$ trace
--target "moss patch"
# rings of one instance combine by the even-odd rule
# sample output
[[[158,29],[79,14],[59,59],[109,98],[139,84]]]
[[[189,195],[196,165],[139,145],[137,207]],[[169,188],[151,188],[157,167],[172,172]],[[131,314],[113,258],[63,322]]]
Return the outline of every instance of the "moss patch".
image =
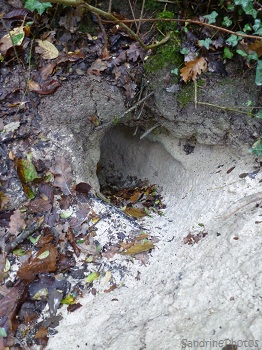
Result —
[[[194,85],[191,81],[190,83],[184,84],[179,92],[178,91],[177,98],[178,103],[179,101],[180,108],[184,108],[188,103],[193,101],[194,97]]]
[[[154,73],[163,68],[164,67],[170,67],[170,69],[174,69],[179,67],[182,65],[183,61],[182,55],[180,53],[180,42],[176,37],[172,37],[166,44],[162,45],[156,49],[154,53],[150,56],[146,62],[145,61],[144,67],[147,73]]]

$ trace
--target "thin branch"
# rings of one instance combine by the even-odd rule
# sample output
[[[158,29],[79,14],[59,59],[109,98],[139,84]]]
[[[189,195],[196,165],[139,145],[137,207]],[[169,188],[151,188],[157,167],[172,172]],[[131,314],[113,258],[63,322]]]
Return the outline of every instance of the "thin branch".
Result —
[[[145,0],[143,0],[142,5],[141,11],[140,14],[139,22],[137,28],[137,32],[135,33],[139,34],[140,29],[141,25],[141,20],[143,17],[144,10],[145,4]]]
[[[204,26],[215,29],[226,33],[235,35],[244,38],[249,38],[253,39],[262,40],[262,37],[254,35],[243,34],[226,29],[215,25],[202,22],[196,20],[184,19],[171,19],[159,18],[151,19],[143,18],[128,20],[120,20],[110,13],[102,10],[96,7],[92,6],[83,0],[39,0],[42,2],[48,2],[61,4],[75,6],[82,5],[86,7],[89,11],[99,15],[108,19],[110,21],[105,21],[105,23],[114,23],[125,29],[128,34],[132,37],[146,50],[155,48],[167,42],[170,38],[170,32],[160,41],[155,44],[149,45],[144,44],[143,40],[132,30],[125,23],[142,22],[157,22],[155,21],[169,22],[188,23],[195,24],[200,26]]]
[[[197,105],[204,105],[217,108],[230,111],[235,112],[242,114],[247,115],[251,117],[256,117],[256,115],[251,113],[252,112],[246,112],[236,108],[223,106],[213,104],[205,102],[201,102],[197,101]],[[256,108],[255,106],[254,108]]]
[[[103,37],[104,41],[104,45],[102,51],[101,58],[104,59],[109,57],[108,41],[108,37],[107,36],[106,31],[102,22],[100,15],[96,14],[96,15],[98,22],[99,25],[102,32]]]
[[[167,42],[170,38],[170,33],[169,33],[160,41],[154,44],[149,45],[145,45],[142,39],[122,21],[121,21],[109,12],[106,12],[85,2],[82,0],[41,0],[42,3],[47,2],[56,3],[73,6],[82,5],[88,9],[89,11],[99,15],[108,19],[109,23],[113,23],[117,24],[121,27],[142,46],[145,50],[152,49],[161,45]],[[133,22],[135,22],[134,19]]]
[[[131,0],[128,0],[130,10],[132,14],[133,20],[135,17],[135,16],[132,4],[131,5]],[[138,28],[138,26],[136,22],[135,21],[135,26],[137,31],[135,32],[138,34],[137,26]]]
[[[187,23],[196,24],[200,26],[204,26],[209,27],[214,29],[241,37],[245,38],[249,38],[258,40],[262,40],[262,36],[250,35],[237,32],[221,27],[211,24],[195,20],[185,19],[176,19],[158,18],[151,19],[143,18],[141,19],[125,20],[122,21],[122,23],[130,23],[139,21],[146,22],[155,22],[157,21],[170,22]]]
[[[125,116],[130,112],[134,110],[147,99],[152,95],[154,94],[154,91],[151,92],[142,99],[140,100],[127,110],[117,119],[121,119]]]
[[[42,224],[44,220],[42,217],[38,222],[35,222],[32,224],[27,228],[20,233],[15,240],[8,245],[6,246],[5,251],[6,253],[10,253],[13,250],[20,244],[37,230],[39,229]]]

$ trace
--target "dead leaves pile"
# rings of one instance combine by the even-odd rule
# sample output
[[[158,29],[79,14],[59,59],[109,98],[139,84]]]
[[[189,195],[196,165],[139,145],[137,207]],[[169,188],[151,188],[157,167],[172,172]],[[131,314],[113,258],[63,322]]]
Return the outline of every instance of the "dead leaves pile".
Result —
[[[103,194],[109,199],[111,203],[120,208],[128,215],[135,218],[141,218],[154,212],[160,215],[162,214],[161,209],[165,209],[165,205],[162,202],[162,197],[159,192],[156,185],[149,185],[147,181],[138,181],[138,184],[128,188],[117,189],[113,186],[108,186],[105,190],[104,188]]]
[[[2,226],[0,264],[1,269],[0,280],[1,284],[0,291],[1,296],[0,319],[0,348],[16,346],[16,349],[23,349],[33,344],[37,344],[43,347],[47,345],[49,327],[54,328],[59,322],[58,309],[61,304],[68,304],[68,311],[72,312],[81,307],[80,298],[84,292],[97,293],[97,284],[105,286],[99,292],[109,293],[120,286],[114,277],[116,262],[111,266],[115,259],[133,260],[135,258],[146,264],[149,258],[148,252],[153,249],[157,239],[145,232],[135,230],[129,235],[119,234],[114,238],[108,238],[108,242],[102,246],[97,236],[97,226],[101,220],[108,217],[108,213],[97,213],[93,210],[92,197],[90,193],[91,188],[88,183],[80,183],[74,186],[70,164],[64,157],[60,157],[47,164],[33,158],[30,152],[27,157],[13,158],[12,165],[16,170],[26,199],[18,209],[9,209],[9,200],[8,195],[4,196],[5,192],[8,187],[8,181],[2,185],[0,222]],[[159,209],[161,201],[153,186],[144,185],[143,187],[121,192],[126,201],[135,204],[144,197],[144,208],[152,206]],[[48,304],[49,312],[43,320],[39,321],[40,316]],[[69,283],[66,276],[70,276],[75,283]],[[137,217],[141,217],[131,212],[127,214]],[[115,200],[120,201],[120,192]]]
[[[141,64],[145,56],[144,50],[132,38],[115,26],[107,25],[108,44],[106,43],[100,28],[96,23],[92,24],[98,32],[98,36],[76,32],[82,17],[78,12],[76,17],[71,14],[80,10],[68,9],[64,12],[62,7],[57,9],[61,12],[58,28],[43,29],[47,24],[41,25],[49,21],[45,14],[40,19],[27,9],[19,9],[13,10],[3,15],[2,20],[5,25],[0,42],[0,58],[5,62],[7,66],[17,60],[25,67],[29,65],[30,77],[26,86],[22,86],[23,91],[27,89],[40,95],[51,94],[61,85],[62,81],[71,76],[94,75],[98,81],[104,74],[118,87],[122,88],[128,98],[132,99],[137,91],[137,82],[142,78],[142,66],[140,74],[135,68]]]

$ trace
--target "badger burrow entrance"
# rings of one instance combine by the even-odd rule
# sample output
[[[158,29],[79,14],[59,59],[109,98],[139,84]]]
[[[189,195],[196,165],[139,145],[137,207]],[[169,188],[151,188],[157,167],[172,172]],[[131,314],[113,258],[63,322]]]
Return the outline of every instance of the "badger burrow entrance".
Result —
[[[143,184],[143,181],[147,181],[149,185],[155,184],[163,196],[166,193],[175,193],[184,176],[185,170],[180,162],[175,159],[167,152],[162,144],[146,138],[140,139],[141,133],[134,134],[135,128],[129,127],[122,125],[117,125],[108,130],[101,143],[100,154],[100,159],[97,168],[97,175],[100,185],[100,191],[106,196],[109,187],[117,189],[130,188]]]

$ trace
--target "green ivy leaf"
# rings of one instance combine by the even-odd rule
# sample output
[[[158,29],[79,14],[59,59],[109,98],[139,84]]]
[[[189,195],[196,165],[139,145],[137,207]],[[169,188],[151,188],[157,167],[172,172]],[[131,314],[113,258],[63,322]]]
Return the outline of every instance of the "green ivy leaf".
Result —
[[[223,58],[228,59],[232,59],[232,58],[234,55],[232,51],[227,47],[224,48],[224,53]]]
[[[210,46],[210,45],[212,42],[213,41],[209,38],[204,39],[206,40],[201,40],[200,39],[199,44],[202,48],[204,46],[208,51]]]
[[[252,152],[253,153],[259,156],[261,156],[262,154],[262,140],[260,137],[260,139],[256,141],[253,145],[251,150]]]
[[[181,54],[185,55],[189,54],[190,50],[189,49],[185,47],[186,48],[181,49],[180,52]]]
[[[0,329],[0,336],[6,338],[7,336],[6,330],[2,327]]]
[[[240,5],[245,13],[245,14],[250,15],[254,18],[258,17],[257,16],[257,12],[254,8],[253,5],[253,1],[251,0],[235,0],[235,5]]]
[[[259,19],[255,19],[254,26],[253,24],[253,29],[254,31],[258,31],[261,27],[261,20]]]
[[[262,36],[262,28],[259,29],[253,34],[256,35]]]
[[[262,119],[262,110],[259,110],[258,115],[257,113],[256,118]]]
[[[242,50],[236,50],[237,53],[243,57],[247,57],[248,56],[247,53],[246,53]]]
[[[223,20],[222,25],[226,27],[230,27],[232,24],[233,23],[231,19],[230,18],[226,16],[226,17],[223,18]]]
[[[243,29],[244,32],[251,31],[252,29],[250,25],[249,24],[245,24],[244,28]]]
[[[258,56],[256,52],[249,54],[247,58],[248,62],[252,60],[257,61],[258,61]]]
[[[241,38],[234,34],[232,34],[226,41],[226,43],[232,46],[232,47],[236,46],[241,39]]]
[[[211,24],[216,22],[216,18],[218,15],[219,14],[215,11],[214,11],[209,15],[202,16],[207,19],[208,19],[208,23]]]
[[[174,68],[176,69],[171,70],[171,73],[175,75],[178,75],[179,73],[179,72],[178,68]]]
[[[258,60],[257,64],[256,73],[255,81],[256,85],[261,86],[262,84],[262,60]]]
[[[24,6],[26,8],[33,12],[35,10],[37,11],[39,15],[42,15],[47,8],[52,7],[52,6],[50,2],[43,3],[37,0],[26,0],[26,2]]]

